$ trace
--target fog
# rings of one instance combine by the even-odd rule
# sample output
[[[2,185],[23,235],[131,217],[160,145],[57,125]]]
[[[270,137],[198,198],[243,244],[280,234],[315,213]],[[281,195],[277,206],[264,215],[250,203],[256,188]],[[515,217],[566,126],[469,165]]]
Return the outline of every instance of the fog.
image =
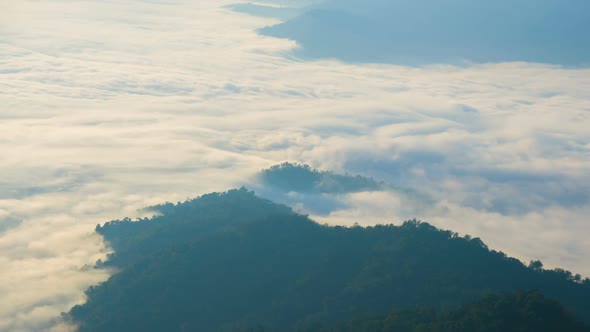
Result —
[[[59,313],[84,300],[84,288],[106,279],[110,272],[90,268],[110,250],[94,232],[95,225],[116,218],[140,216],[142,207],[167,201],[176,202],[205,193],[246,185],[271,196],[256,180],[256,172],[279,162],[293,161],[332,171],[370,176],[402,189],[326,196],[324,210],[309,205],[310,198],[291,194],[289,202],[322,223],[354,224],[397,223],[413,217],[465,234],[481,237],[489,246],[524,260],[541,259],[547,268],[558,266],[590,276],[588,226],[590,191],[590,70],[527,62],[509,62],[463,66],[442,64],[414,67],[387,64],[347,63],[336,60],[303,60],[292,56],[296,42],[258,35],[256,30],[280,22],[276,19],[251,16],[229,10],[230,1],[143,1],[55,0],[40,1],[2,0],[0,7],[0,233],[0,331],[38,331],[51,327]]]

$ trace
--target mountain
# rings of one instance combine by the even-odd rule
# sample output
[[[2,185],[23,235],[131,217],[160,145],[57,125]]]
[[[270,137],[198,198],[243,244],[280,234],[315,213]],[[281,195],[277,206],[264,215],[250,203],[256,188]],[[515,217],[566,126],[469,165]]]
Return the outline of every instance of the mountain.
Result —
[[[551,332],[555,331],[584,332],[590,331],[590,327],[577,321],[570,312],[557,302],[546,299],[539,291],[520,291],[511,294],[503,295],[489,295],[476,302],[465,304],[456,309],[442,311],[429,307],[423,307],[394,312],[384,316],[356,319],[330,327],[318,327],[310,328],[305,332],[416,332],[420,331],[453,332]]]
[[[290,192],[315,193],[328,193],[337,194],[367,191],[379,191],[385,189],[386,185],[371,178],[364,177],[359,175],[354,176],[348,175],[338,174],[328,171],[321,171],[314,169],[307,165],[286,162],[279,165],[275,165],[267,169],[262,170],[259,175],[260,180],[263,184],[271,187],[275,187],[283,191]]]
[[[341,174],[330,171],[319,170],[304,164],[286,162],[262,169],[248,186],[254,188],[259,196],[293,207],[299,212],[319,217],[328,216],[339,211],[354,209],[351,199],[356,193],[386,192],[397,197],[404,206],[405,214],[412,216],[435,204],[431,196],[417,190],[403,187],[359,175]]]
[[[590,282],[563,270],[543,270],[541,262],[532,262],[529,266],[500,252],[489,250],[481,240],[438,229],[428,224],[413,220],[399,226],[347,227],[320,225],[286,207],[258,197],[252,192],[242,188],[224,193],[215,193],[177,204],[169,203],[153,207],[155,217],[138,220],[123,219],[109,222],[95,228],[115,250],[106,261],[97,265],[118,270],[108,281],[87,290],[87,302],[74,308],[65,316],[79,326],[79,331],[233,331],[257,327],[266,331],[297,331],[323,324],[335,324],[357,317],[383,314],[395,310],[425,305],[451,309],[487,294],[537,288],[547,297],[561,302],[581,320],[590,321]]]
[[[309,7],[303,13],[280,24],[260,29],[261,34],[296,40],[301,47],[295,53],[304,59],[335,58],[350,62],[374,62],[417,65],[437,63],[455,63],[474,62],[478,63],[516,61],[538,62],[569,66],[579,66],[590,65],[590,36],[585,32],[590,30],[590,2],[583,0],[504,0],[482,2],[466,0],[329,0],[321,4]]]

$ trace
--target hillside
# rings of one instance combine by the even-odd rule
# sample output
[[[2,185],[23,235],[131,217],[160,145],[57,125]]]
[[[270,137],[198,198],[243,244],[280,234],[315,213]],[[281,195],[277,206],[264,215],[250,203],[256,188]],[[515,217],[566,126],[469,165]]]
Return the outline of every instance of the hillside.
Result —
[[[259,177],[262,183],[268,186],[277,188],[283,191],[289,192],[292,191],[306,193],[328,193],[337,194],[358,192],[365,191],[377,191],[385,189],[387,187],[384,183],[375,181],[374,179],[365,177],[358,175],[354,176],[346,174],[339,174],[328,171],[322,171],[312,168],[308,165],[304,165],[286,162],[281,164],[273,166],[260,172]]]
[[[355,319],[332,327],[316,327],[310,328],[305,332],[396,332],[400,331],[409,332],[429,331],[444,332],[544,332],[560,331],[577,332],[590,332],[590,327],[576,321],[569,311],[557,302],[545,298],[537,291],[520,292],[504,295],[489,295],[476,302],[465,304],[456,309],[442,311],[429,307],[422,307],[393,312],[384,316]]]
[[[243,188],[221,194],[215,193],[174,205],[169,203],[151,208],[160,215],[137,221],[127,219],[106,223],[96,229],[116,251],[104,264],[121,270],[107,281],[87,291],[88,303],[73,308],[68,316],[84,331],[234,331],[240,328],[259,326],[268,331],[294,331],[314,326],[318,323],[331,324],[357,317],[387,313],[393,310],[422,305],[452,308],[490,293],[536,288],[550,299],[558,300],[574,312],[578,319],[590,321],[590,282],[563,270],[543,270],[539,261],[528,266],[502,253],[491,250],[478,238],[462,237],[415,220],[406,222],[402,226],[384,225],[372,227],[344,227],[320,225],[288,208],[257,197],[251,192]]]

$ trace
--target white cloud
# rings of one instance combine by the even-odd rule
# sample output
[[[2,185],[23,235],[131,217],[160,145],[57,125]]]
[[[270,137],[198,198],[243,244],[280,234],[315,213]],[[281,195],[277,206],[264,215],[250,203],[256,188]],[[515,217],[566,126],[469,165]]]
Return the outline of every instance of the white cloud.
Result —
[[[60,0],[36,1],[4,0],[0,5],[0,173],[0,294],[0,330],[33,331],[50,325],[56,315],[83,300],[83,289],[107,277],[107,272],[81,268],[106,255],[104,245],[93,233],[94,225],[116,218],[136,215],[141,207],[166,201],[183,200],[206,192],[224,190],[249,181],[257,170],[284,160],[305,162],[326,169],[366,174],[416,191],[434,201],[427,204],[395,192],[354,194],[336,199],[356,209],[341,209],[319,219],[331,222],[397,222],[413,216],[461,232],[480,236],[493,247],[524,259],[541,258],[549,266],[561,266],[590,276],[587,216],[590,194],[590,70],[521,63],[491,64],[468,67],[436,66],[417,68],[382,65],[351,65],[332,61],[302,62],[280,56],[294,46],[293,42],[257,36],[254,29],[273,22],[223,10],[228,1],[74,1]]]

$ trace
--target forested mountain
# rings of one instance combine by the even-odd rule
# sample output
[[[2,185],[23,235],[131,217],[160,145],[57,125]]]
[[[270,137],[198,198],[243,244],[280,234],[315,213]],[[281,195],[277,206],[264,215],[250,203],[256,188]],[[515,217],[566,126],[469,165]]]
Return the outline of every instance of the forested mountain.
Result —
[[[107,281],[87,291],[88,303],[73,308],[67,316],[79,325],[80,331],[233,331],[258,326],[266,331],[299,331],[322,324],[328,326],[357,317],[383,314],[396,310],[426,305],[442,308],[452,308],[490,293],[513,291],[520,289],[538,289],[548,298],[560,301],[581,320],[590,321],[590,282],[563,270],[543,270],[539,261],[526,266],[518,260],[487,248],[481,240],[438,229],[428,224],[413,220],[400,226],[346,227],[320,225],[288,208],[257,197],[244,188],[221,194],[215,193],[181,203],[152,207],[159,215],[149,219],[112,221],[96,229],[116,251],[103,264],[121,270]],[[430,323],[437,324],[448,319],[443,314]],[[562,310],[556,307],[554,314],[560,317]]]
[[[308,165],[304,165],[286,162],[279,165],[275,165],[267,169],[262,170],[259,175],[261,182],[266,185],[276,187],[284,191],[293,191],[307,193],[335,193],[333,194],[367,191],[374,191],[383,190],[386,186],[384,183],[375,181],[374,179],[365,177],[358,175],[354,176],[346,174],[338,174],[328,171],[322,171],[312,168]]]
[[[572,314],[556,301],[545,299],[542,294],[537,291],[526,292],[521,291],[502,296],[490,295],[476,302],[465,304],[457,309],[441,311],[431,307],[422,307],[394,312],[384,316],[356,319],[330,327],[324,327],[318,326],[307,329],[306,332],[437,332],[550,332],[554,331],[585,332],[590,331],[590,327],[575,320]]]

